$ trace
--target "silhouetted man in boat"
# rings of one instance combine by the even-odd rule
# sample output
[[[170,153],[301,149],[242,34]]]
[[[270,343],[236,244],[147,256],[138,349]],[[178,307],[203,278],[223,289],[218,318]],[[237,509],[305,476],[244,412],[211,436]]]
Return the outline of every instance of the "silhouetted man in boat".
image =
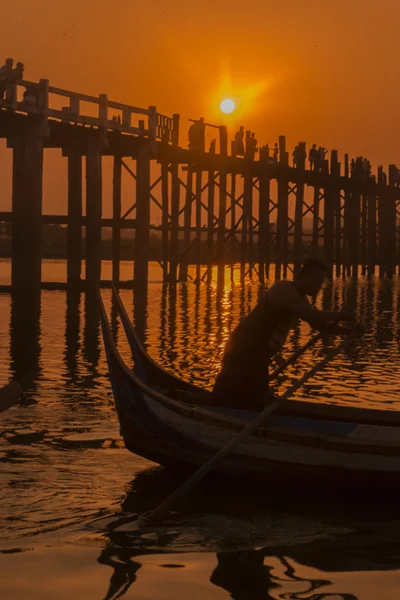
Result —
[[[353,315],[347,311],[321,311],[314,308],[306,297],[317,295],[325,279],[327,266],[322,262],[314,258],[305,262],[295,281],[279,280],[269,288],[261,302],[239,324],[231,336],[226,346],[222,362],[222,368],[216,380],[211,399],[212,405],[259,411],[265,407],[268,388],[268,366],[271,359],[283,346],[294,319],[301,319],[309,323],[314,328],[321,331],[333,331],[337,323],[354,319]]]

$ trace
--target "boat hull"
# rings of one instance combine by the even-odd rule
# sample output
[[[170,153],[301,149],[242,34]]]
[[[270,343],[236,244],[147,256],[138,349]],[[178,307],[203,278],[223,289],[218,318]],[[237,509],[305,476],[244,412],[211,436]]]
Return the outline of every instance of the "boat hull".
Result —
[[[400,468],[400,423],[388,421],[377,425],[371,424],[370,417],[365,422],[339,419],[334,411],[326,417],[310,414],[308,407],[302,411],[282,412],[269,418],[267,423],[239,444],[235,451],[221,460],[216,467],[217,473],[236,478],[300,482],[306,478],[315,478],[323,482],[343,480],[355,482],[370,481],[373,475],[375,484],[379,480],[397,484]],[[193,470],[205,463],[254,417],[254,413],[222,409],[204,405],[191,405],[169,397],[160,391],[160,382],[180,386],[181,382],[172,375],[161,373],[156,390],[149,383],[142,355],[138,357],[142,378],[132,373],[123,362],[115,345],[104,309],[101,304],[102,328],[112,386],[123,438],[127,449],[153,462],[176,469]]]

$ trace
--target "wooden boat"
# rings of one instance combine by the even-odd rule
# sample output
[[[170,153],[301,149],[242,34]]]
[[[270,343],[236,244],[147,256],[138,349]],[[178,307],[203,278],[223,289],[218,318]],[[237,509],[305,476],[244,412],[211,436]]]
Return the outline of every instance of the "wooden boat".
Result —
[[[241,478],[303,480],[305,476],[316,477],[321,481],[344,479],[355,481],[380,481],[397,483],[400,470],[400,416],[393,412],[288,400],[266,423],[239,445],[235,452],[221,460],[217,468],[218,472]],[[137,337],[119,297],[115,292],[116,305],[128,339],[135,365],[134,374],[124,363],[117,349],[101,299],[101,323],[111,382],[123,438],[128,450],[157,463],[175,468],[198,468],[223,446],[255,416],[253,412],[209,406],[209,395],[199,388],[177,378],[157,365],[146,352]]]

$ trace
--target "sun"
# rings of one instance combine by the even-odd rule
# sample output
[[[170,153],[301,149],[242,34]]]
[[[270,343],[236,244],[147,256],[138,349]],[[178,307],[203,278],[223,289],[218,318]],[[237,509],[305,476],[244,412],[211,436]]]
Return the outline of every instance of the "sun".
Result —
[[[232,113],[235,109],[236,107],[235,103],[232,99],[228,98],[223,99],[220,104],[220,109],[223,113],[228,114]]]

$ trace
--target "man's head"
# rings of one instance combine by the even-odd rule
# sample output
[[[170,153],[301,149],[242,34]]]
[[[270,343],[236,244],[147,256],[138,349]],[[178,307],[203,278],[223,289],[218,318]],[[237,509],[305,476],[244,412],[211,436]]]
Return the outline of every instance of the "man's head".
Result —
[[[5,62],[5,64],[8,68],[12,68],[14,63],[13,59],[11,58],[7,58]]]
[[[312,296],[317,294],[320,290],[324,282],[326,276],[327,266],[321,261],[317,259],[309,259],[304,262],[296,280],[297,285],[300,287],[304,294]]]

